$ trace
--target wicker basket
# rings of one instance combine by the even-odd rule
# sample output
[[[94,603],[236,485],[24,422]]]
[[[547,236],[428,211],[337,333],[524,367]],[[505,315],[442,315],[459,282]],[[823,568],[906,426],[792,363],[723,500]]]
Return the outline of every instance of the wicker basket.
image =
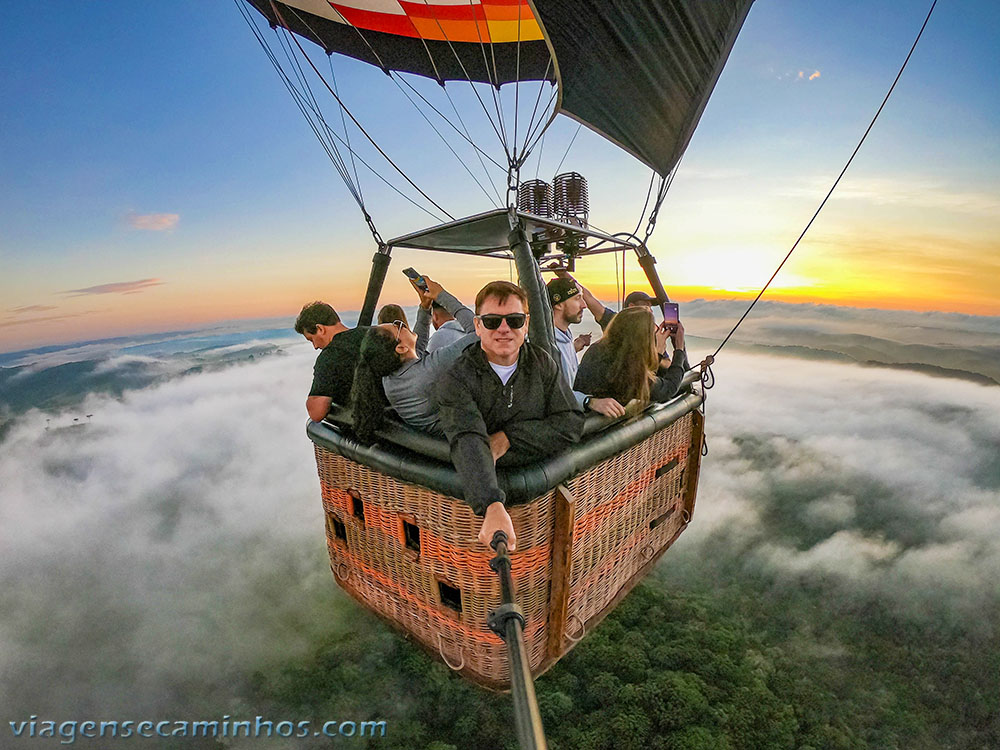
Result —
[[[533,676],[540,675],[567,652],[623,598],[684,529],[693,512],[701,454],[703,416],[695,409],[628,449],[603,461],[532,501],[509,508],[517,534],[517,552],[512,556],[515,596],[527,622],[524,639]],[[482,686],[502,690],[510,687],[506,645],[486,626],[487,616],[501,601],[499,580],[487,563],[493,555],[476,540],[481,522],[464,501],[395,479],[316,444],[315,449],[324,506],[331,568],[339,585],[368,608],[407,633],[451,667]]]

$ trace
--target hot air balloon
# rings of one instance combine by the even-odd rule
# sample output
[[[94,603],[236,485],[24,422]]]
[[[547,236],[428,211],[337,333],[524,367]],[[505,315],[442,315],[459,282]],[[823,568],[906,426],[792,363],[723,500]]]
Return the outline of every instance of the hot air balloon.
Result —
[[[503,98],[495,94],[533,81],[539,96],[550,90],[551,107],[504,134],[502,116],[493,121],[505,153],[493,163],[506,174],[506,193],[487,210],[383,240],[375,226],[375,211],[359,199],[362,216],[372,230],[376,250],[359,325],[371,323],[394,248],[411,248],[513,260],[531,308],[530,340],[553,348],[552,316],[541,275],[543,265],[555,262],[566,268],[594,253],[634,251],[659,302],[668,300],[647,245],[660,204],[746,17],[753,0],[340,0],[237,0],[249,18],[254,8],[275,31],[278,42],[271,47],[266,29],[254,28],[288,86],[353,191],[357,175],[355,152],[344,137],[336,137],[295,84],[315,66],[302,46],[317,45],[329,55],[345,55],[381,68],[405,94],[404,74],[470,87],[487,112]],[[476,540],[480,522],[465,503],[446,442],[396,422],[383,429],[374,444],[358,442],[337,406],[323,422],[309,422],[321,486],[331,570],[341,588],[469,679],[489,688],[507,690],[517,669],[537,677],[580,641],[641,579],[692,520],[704,437],[703,392],[698,371],[690,372],[678,397],[612,421],[599,415],[589,416],[582,443],[537,465],[497,471],[518,535],[518,552],[511,558],[513,590],[507,593],[489,566],[490,555]],[[607,233],[589,225],[587,180],[571,171],[551,180],[521,180],[521,168],[557,116],[571,117],[651,168],[659,179],[646,232]],[[523,663],[512,664],[492,613],[510,596],[519,603],[523,633]],[[427,207],[437,206],[386,154],[386,159]],[[334,84],[327,93],[343,108],[340,118],[355,120]],[[291,70],[281,61],[277,48],[299,54]],[[492,158],[487,150],[472,143],[478,158]],[[360,136],[375,143],[359,121]]]

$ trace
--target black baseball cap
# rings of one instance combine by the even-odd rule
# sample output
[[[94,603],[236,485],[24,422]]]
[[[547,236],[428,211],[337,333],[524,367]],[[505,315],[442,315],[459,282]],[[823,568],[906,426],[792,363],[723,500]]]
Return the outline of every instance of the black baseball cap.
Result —
[[[564,278],[555,278],[548,282],[546,286],[548,293],[550,302],[553,307],[558,304],[580,293],[580,291],[574,281]]]
[[[656,304],[656,299],[651,297],[646,293],[642,291],[634,291],[626,295],[623,306],[626,308],[634,305],[641,304],[652,306],[652,305]]]

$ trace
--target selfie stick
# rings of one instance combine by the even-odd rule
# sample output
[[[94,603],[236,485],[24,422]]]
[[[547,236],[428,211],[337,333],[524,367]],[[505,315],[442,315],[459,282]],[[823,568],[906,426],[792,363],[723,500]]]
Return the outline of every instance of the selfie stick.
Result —
[[[490,567],[500,576],[502,599],[502,604],[490,613],[487,621],[490,629],[502,638],[507,644],[511,678],[511,689],[514,706],[515,726],[521,750],[546,750],[547,746],[523,637],[525,622],[521,609],[514,603],[511,573],[511,562],[507,548],[507,536],[504,531],[497,530],[489,546],[498,553],[490,562]]]

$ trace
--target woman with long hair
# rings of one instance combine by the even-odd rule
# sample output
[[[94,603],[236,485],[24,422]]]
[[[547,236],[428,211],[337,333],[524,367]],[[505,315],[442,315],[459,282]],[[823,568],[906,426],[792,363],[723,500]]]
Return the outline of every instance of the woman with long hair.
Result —
[[[384,423],[386,409],[391,407],[403,421],[414,427],[432,432],[440,432],[437,414],[430,397],[432,386],[468,345],[478,341],[474,326],[474,313],[429,277],[422,276],[427,286],[426,292],[413,284],[422,301],[413,332],[400,319],[370,327],[361,344],[351,395],[352,422],[355,433],[363,442],[371,442]],[[432,352],[426,351],[430,328],[431,303],[438,301],[458,320],[466,334],[463,338]]]
[[[573,389],[595,398],[614,398],[623,406],[634,400],[644,403],[668,401],[675,396],[688,366],[686,357],[683,325],[678,323],[677,332],[671,335],[663,328],[656,326],[650,309],[645,307],[631,307],[623,310],[615,315],[601,340],[589,348],[581,361]],[[673,339],[673,357],[667,362],[665,348],[668,335]]]

